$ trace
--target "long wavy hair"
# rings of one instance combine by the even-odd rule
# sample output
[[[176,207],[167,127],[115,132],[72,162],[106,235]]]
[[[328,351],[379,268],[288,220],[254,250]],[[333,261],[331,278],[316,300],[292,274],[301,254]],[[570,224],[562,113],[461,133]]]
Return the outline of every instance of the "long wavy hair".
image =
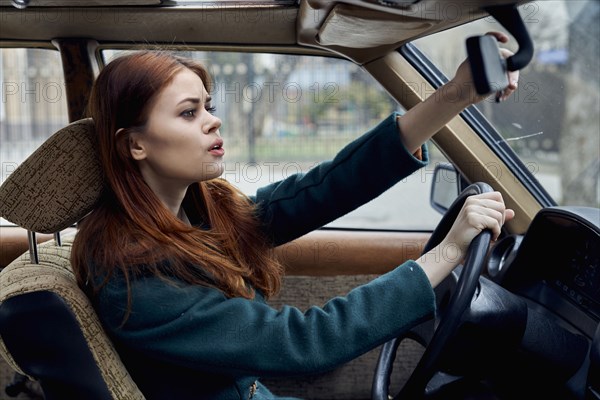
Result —
[[[175,216],[165,207],[144,180],[136,162],[131,156],[129,145],[129,134],[133,131],[143,132],[152,102],[164,87],[168,85],[176,74],[186,68],[197,74],[210,93],[211,80],[207,70],[197,62],[165,52],[142,51],[120,57],[112,61],[102,70],[94,84],[88,106],[88,115],[94,119],[97,136],[97,146],[108,185],[98,207],[79,224],[70,259],[79,284],[91,295],[96,295],[116,271],[121,271],[130,288],[130,280],[138,274],[151,275],[218,288],[229,297],[254,298],[256,288],[268,297],[276,293],[281,285],[282,267],[273,256],[271,247],[260,230],[255,208],[250,199],[222,178],[194,183],[188,188],[184,201],[185,212],[198,216],[208,228],[190,227]],[[128,296],[128,311],[131,307],[131,292]]]

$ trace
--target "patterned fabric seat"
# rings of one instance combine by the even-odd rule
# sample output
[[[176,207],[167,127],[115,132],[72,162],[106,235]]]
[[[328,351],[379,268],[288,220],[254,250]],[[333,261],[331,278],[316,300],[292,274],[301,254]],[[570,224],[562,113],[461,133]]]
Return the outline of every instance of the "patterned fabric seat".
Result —
[[[72,236],[59,243],[49,241],[15,260],[0,272],[0,354],[15,371],[40,382],[46,399],[66,399],[70,398],[135,400],[145,399],[127,371],[101,325],[89,300],[76,283],[69,261],[72,240]],[[51,233],[59,232],[77,222],[93,208],[102,191],[104,183],[99,163],[93,145],[93,123],[89,118],[73,123],[54,134],[12,174],[0,188],[0,216],[32,232]]]

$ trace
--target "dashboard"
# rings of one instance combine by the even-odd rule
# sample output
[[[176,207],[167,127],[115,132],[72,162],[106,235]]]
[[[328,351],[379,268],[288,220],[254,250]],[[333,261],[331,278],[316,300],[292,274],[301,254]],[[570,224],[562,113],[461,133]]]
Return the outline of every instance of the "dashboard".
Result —
[[[536,216],[526,234],[522,236],[514,235],[505,238],[496,245],[489,256],[488,273],[492,280],[514,293],[522,296],[563,318],[588,337],[592,338],[600,320],[600,209],[584,207],[552,207],[541,210]]]
[[[510,235],[497,242],[488,258],[488,278],[507,290],[509,294],[526,302],[527,320],[520,346],[520,353],[529,355],[525,360],[537,359],[518,371],[527,378],[536,375],[538,388],[546,388],[551,393],[556,390],[559,398],[574,399],[600,399],[600,209],[584,207],[551,207],[539,210],[525,235]],[[557,385],[553,386],[549,382],[565,382],[564,387]]]

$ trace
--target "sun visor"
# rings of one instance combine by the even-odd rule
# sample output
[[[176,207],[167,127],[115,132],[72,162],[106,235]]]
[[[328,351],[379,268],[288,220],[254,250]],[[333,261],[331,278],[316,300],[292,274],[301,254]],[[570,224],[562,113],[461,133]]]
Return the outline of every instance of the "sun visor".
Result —
[[[432,27],[435,21],[426,21],[401,15],[382,12],[344,4],[338,4],[332,9],[319,30],[316,41],[323,46],[341,46],[351,48],[368,48],[400,42]]]

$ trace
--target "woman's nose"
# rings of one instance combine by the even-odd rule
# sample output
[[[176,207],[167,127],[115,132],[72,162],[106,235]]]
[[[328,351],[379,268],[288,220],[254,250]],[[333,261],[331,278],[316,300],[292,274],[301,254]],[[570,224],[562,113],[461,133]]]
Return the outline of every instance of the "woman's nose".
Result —
[[[206,111],[209,116],[206,121],[204,129],[203,128],[204,133],[208,134],[213,133],[218,130],[221,126],[222,125],[222,121],[217,117],[211,114],[207,111]]]

